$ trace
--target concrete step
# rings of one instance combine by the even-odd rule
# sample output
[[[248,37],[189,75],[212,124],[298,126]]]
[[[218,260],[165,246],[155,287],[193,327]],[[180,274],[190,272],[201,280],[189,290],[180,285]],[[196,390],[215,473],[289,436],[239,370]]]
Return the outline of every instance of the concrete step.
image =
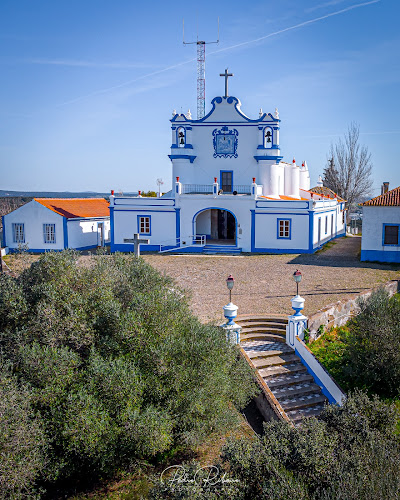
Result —
[[[267,333],[281,335],[286,336],[286,330],[281,328],[276,328],[265,325],[266,326],[262,326],[248,327],[242,328],[242,333],[248,335],[246,334],[255,333]]]
[[[286,315],[276,315],[272,314],[268,315],[254,315],[250,314],[246,315],[245,314],[241,315],[238,315],[236,319],[234,320],[238,323],[240,323],[244,321],[248,322],[252,322],[252,321],[256,322],[260,321],[262,322],[266,322],[270,321],[285,324],[289,323],[288,322],[288,316]]]
[[[297,373],[285,375],[271,377],[268,381],[268,385],[272,391],[276,388],[288,387],[292,385],[303,383],[313,383],[314,381],[313,376],[309,374]]]
[[[249,321],[245,320],[247,321],[236,321],[236,323],[240,325],[243,329],[252,328],[272,328],[281,330],[286,331],[286,326],[288,326],[284,323],[279,322],[275,321],[266,321],[262,320],[258,321]]]
[[[300,372],[306,372],[305,366],[299,362],[297,363],[285,364],[285,365],[269,367],[270,368],[264,368],[259,370],[260,374],[265,380],[268,386],[269,385],[270,377],[292,374]]]
[[[317,384],[313,383],[304,383],[302,384],[293,384],[289,386],[275,388],[271,389],[274,395],[278,400],[288,398],[296,398],[299,396],[315,393],[319,393],[321,389]]]
[[[266,341],[277,342],[286,343],[286,337],[282,335],[275,334],[259,333],[251,333],[245,334],[241,333],[240,336],[241,342],[244,341],[244,342],[254,340],[262,340]]]
[[[323,403],[328,400],[325,396],[320,393],[316,393],[312,394],[309,394],[305,396],[301,396],[297,398],[290,398],[283,400],[278,400],[284,410],[294,410],[311,406],[313,406],[319,403]]]
[[[299,409],[298,410],[286,411],[286,413],[291,420],[296,424],[294,425],[299,425],[302,419],[304,418],[313,416],[318,417],[322,412],[324,408],[324,403],[320,403],[315,405]]]
[[[253,360],[257,358],[266,358],[278,356],[283,356],[281,355],[293,353],[293,349],[288,348],[290,349],[286,350],[271,350],[254,350],[248,349],[250,350],[245,350],[246,353],[251,360]],[[281,345],[284,346],[284,344]]]
[[[242,249],[235,246],[221,245],[220,246],[216,245],[205,245],[203,248],[202,253],[207,254],[213,255],[218,254],[240,254],[242,251]]]
[[[300,361],[300,358],[294,354],[283,354],[279,356],[270,356],[258,357],[252,360],[253,365],[258,369],[266,368],[270,366],[279,366],[288,364],[292,364],[295,362]]]

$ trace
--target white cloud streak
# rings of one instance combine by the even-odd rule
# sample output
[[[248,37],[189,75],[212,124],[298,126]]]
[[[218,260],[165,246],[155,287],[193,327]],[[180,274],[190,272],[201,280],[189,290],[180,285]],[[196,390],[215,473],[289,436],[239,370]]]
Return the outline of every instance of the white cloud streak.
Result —
[[[208,53],[208,56],[226,51],[235,49],[266,40],[273,37],[284,33],[293,30],[327,19],[334,16],[340,15],[355,9],[368,6],[379,2],[382,0],[371,0],[369,1],[353,5],[335,12],[306,21],[280,30],[261,37],[243,42]],[[106,93],[121,88],[162,73],[196,61],[196,57],[144,75],[128,81],[123,82],[114,86],[102,89],[76,98],[62,103],[57,106],[62,106],[69,105],[84,99]]]

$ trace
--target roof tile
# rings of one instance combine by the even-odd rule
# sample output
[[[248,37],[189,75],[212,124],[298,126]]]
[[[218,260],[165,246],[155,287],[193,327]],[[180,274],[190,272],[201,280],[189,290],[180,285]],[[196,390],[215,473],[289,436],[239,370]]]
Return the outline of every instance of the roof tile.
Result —
[[[34,198],[34,200],[54,212],[67,218],[92,217],[102,217],[109,216],[109,203],[103,198]]]
[[[400,206],[400,186],[369,200],[361,204],[363,206]]]

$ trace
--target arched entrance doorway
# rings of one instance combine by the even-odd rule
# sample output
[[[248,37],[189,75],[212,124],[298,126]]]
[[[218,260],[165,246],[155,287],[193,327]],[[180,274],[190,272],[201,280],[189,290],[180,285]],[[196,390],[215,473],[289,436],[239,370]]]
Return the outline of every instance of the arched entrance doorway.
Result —
[[[236,245],[236,227],[237,227],[235,215],[227,210],[215,208],[210,208],[197,213],[194,218],[194,234],[201,235],[206,235],[207,241],[214,244],[229,245]]]

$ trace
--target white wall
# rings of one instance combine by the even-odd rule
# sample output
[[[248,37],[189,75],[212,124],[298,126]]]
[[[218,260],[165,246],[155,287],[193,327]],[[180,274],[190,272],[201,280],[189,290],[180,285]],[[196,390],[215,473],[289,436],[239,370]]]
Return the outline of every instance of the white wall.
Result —
[[[205,211],[198,214],[196,221],[196,234],[203,235],[211,235],[211,212],[209,211]]]
[[[371,250],[383,252],[400,252],[400,246],[390,245],[383,245],[383,224],[400,224],[400,207],[385,207],[363,206],[362,237],[361,250]]]
[[[12,223],[24,223],[25,243],[31,251],[40,250],[59,250],[64,248],[63,223],[63,217],[50,210],[34,200],[28,203],[8,214],[4,218],[5,227],[6,245],[11,249],[18,249],[18,243],[13,242],[13,236]],[[44,243],[43,226],[46,223],[55,224],[56,243]]]
[[[69,219],[67,223],[68,231],[68,247],[78,249],[90,247],[95,247],[99,244],[98,233],[98,222],[104,222],[106,229],[106,234],[109,233],[109,229],[110,225],[109,218],[92,218],[94,219],[77,220]]]

